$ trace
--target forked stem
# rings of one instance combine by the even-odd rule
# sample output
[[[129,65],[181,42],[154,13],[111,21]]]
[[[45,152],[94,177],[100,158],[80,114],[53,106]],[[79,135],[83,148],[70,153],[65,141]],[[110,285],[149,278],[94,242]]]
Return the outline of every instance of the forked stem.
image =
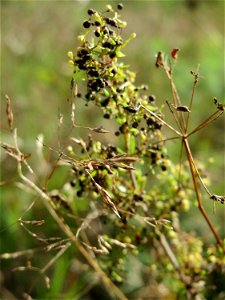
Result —
[[[198,185],[195,174],[195,168],[193,164],[193,159],[192,155],[187,138],[185,138],[183,139],[189,163],[191,173],[195,191],[198,203],[198,205],[199,209],[207,223],[211,230],[216,240],[218,245],[221,247],[225,254],[225,248],[213,225],[210,220],[203,206],[202,201],[200,194]]]

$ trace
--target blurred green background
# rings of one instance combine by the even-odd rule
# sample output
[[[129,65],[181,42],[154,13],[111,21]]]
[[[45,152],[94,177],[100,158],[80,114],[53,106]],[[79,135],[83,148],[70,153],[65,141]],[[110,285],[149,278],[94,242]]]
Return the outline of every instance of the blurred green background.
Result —
[[[70,118],[68,103],[70,81],[73,70],[68,64],[67,51],[75,51],[78,42],[76,37],[82,30],[82,23],[87,17],[87,9],[91,7],[103,11],[107,3],[115,7],[119,1],[1,1],[1,113],[1,139],[11,144],[12,138],[7,126],[4,95],[8,94],[11,98],[15,121],[15,125],[18,129],[19,141],[24,152],[35,153],[37,136],[42,132],[48,145],[57,148],[59,134],[57,128],[58,113],[62,112],[66,118]],[[178,62],[174,75],[180,97],[183,101],[184,105],[188,105],[191,96],[193,81],[190,71],[195,71],[200,64],[201,79],[196,92],[191,117],[191,129],[215,110],[213,97],[224,103],[224,1],[171,1],[123,1],[125,8],[121,13],[123,19],[129,24],[123,33],[124,38],[134,32],[138,35],[127,47],[125,51],[126,56],[125,60],[137,74],[137,82],[149,84],[149,92],[155,95],[160,106],[166,100],[172,101],[168,81],[162,71],[155,68],[155,55],[159,50],[169,55],[173,48],[180,48]],[[16,221],[31,202],[29,194],[26,194],[13,184],[17,179],[15,162],[2,153],[1,166],[2,173],[1,202],[1,228],[1,253],[25,249],[34,246],[30,237],[23,232]],[[224,181],[225,160],[224,153],[224,115],[220,119],[191,138],[191,144],[196,158],[205,164],[207,174],[211,180],[211,188],[214,194],[225,194]],[[41,294],[44,299],[53,299],[65,288],[66,275],[61,272],[69,267],[71,253],[60,260],[53,272],[53,287],[47,295],[44,288],[36,291],[38,298]],[[9,269],[15,266],[15,262],[4,262],[1,267],[4,272],[3,279],[11,292],[18,296],[28,283],[18,284],[18,274],[10,274]],[[208,229],[197,210],[185,215],[184,225],[188,230],[197,229],[205,239],[209,239]],[[100,125],[103,121],[97,118],[91,107],[87,108],[79,98],[78,108],[80,121],[87,126]],[[224,235],[224,207],[218,204],[214,215],[213,206],[206,197],[205,201],[209,214],[220,233]],[[180,143],[170,143],[167,152],[176,163],[179,159]],[[72,278],[77,284],[67,289],[67,299],[78,294],[84,283]],[[36,217],[43,218],[44,210],[40,205],[33,213]],[[31,160],[34,169],[38,171],[39,163],[34,154]],[[55,185],[61,182],[61,174],[56,179]],[[52,225],[51,232],[57,231],[57,226]]]

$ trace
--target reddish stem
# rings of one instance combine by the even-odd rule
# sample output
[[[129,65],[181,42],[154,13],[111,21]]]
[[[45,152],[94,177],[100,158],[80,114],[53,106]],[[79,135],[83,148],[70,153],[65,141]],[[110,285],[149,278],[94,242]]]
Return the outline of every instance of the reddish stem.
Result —
[[[200,196],[198,184],[196,179],[194,167],[192,162],[193,160],[193,159],[189,145],[187,138],[184,138],[183,141],[184,141],[185,149],[187,154],[191,172],[194,186],[195,191],[198,203],[198,206],[200,211],[205,219],[213,234],[216,240],[218,245],[221,247],[225,254],[225,248],[215,229],[208,216],[202,204],[201,196]]]

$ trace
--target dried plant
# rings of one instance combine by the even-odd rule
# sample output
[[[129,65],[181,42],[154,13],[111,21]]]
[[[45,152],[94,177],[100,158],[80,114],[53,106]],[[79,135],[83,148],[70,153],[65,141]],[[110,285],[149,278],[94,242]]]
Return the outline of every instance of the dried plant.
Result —
[[[79,36],[80,44],[76,51],[67,53],[74,70],[70,85],[71,129],[67,148],[53,149],[41,141],[41,151],[47,149],[58,156],[45,180],[45,186],[39,185],[35,177],[35,172],[28,163],[29,155],[23,154],[17,143],[17,132],[14,128],[14,146],[2,142],[2,148],[17,161],[19,177],[29,190],[40,198],[46,209],[58,225],[64,236],[43,238],[27,227],[43,226],[46,220],[24,220],[22,216],[17,220],[27,234],[41,243],[42,247],[9,253],[2,253],[0,259],[15,259],[21,256],[27,257],[27,265],[16,267],[14,271],[32,271],[43,277],[47,288],[51,288],[51,279],[45,273],[68,248],[76,247],[95,271],[110,293],[117,299],[129,299],[126,289],[130,261],[138,261],[142,268],[137,275],[143,278],[143,283],[151,290],[156,290],[160,299],[162,299],[158,283],[162,283],[166,290],[168,298],[171,293],[183,294],[185,299],[204,299],[209,289],[207,282],[214,271],[224,274],[224,244],[203,206],[201,186],[208,195],[208,200],[224,204],[224,196],[217,195],[207,187],[198,168],[189,144],[189,137],[210,125],[224,113],[224,105],[214,98],[216,110],[193,129],[189,129],[196,86],[200,79],[199,70],[191,72],[193,80],[192,96],[188,105],[180,100],[173,77],[173,73],[178,59],[179,49],[173,49],[167,57],[161,50],[156,56],[155,66],[164,71],[170,83],[172,100],[166,102],[175,124],[168,123],[161,110],[156,103],[154,95],[149,94],[148,85],[136,85],[135,74],[122,61],[124,48],[135,36],[134,32],[126,41],[122,37],[122,33],[127,24],[119,17],[124,5],[120,4],[114,9],[108,5],[103,13],[89,8],[88,19],[83,22],[84,32]],[[214,236],[216,244],[206,245],[197,233],[189,233],[182,229],[182,213],[187,212],[194,203],[197,198],[199,214],[208,224],[210,234]],[[108,129],[100,125],[94,128],[86,124],[76,124],[77,108],[81,101],[93,106],[108,120]],[[181,139],[182,145],[180,164],[176,165],[170,160],[167,150],[167,141]],[[35,267],[29,259],[38,252],[51,252],[58,251],[43,268]],[[51,190],[48,185],[58,168],[67,169],[68,176],[63,185],[56,190]],[[7,95],[7,116],[10,129],[13,130],[13,116],[10,99]],[[141,288],[131,296],[145,299],[148,292]],[[81,138],[74,136],[79,128],[88,130],[88,135]],[[28,291],[24,291],[25,299],[31,299],[35,280]],[[162,130],[164,126],[173,133],[174,137],[164,137]],[[59,131],[63,124],[63,117],[60,113],[58,125]],[[107,144],[104,135],[111,135],[112,144]],[[164,276],[173,278],[173,285],[169,286]],[[111,128],[117,127],[113,137]],[[80,198],[84,203],[79,207]],[[186,153],[185,159],[182,151]]]

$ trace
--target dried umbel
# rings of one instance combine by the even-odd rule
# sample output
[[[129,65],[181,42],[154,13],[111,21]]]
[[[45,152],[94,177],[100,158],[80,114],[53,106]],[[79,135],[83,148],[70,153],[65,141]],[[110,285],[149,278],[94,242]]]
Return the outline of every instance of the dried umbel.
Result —
[[[104,178],[102,184],[113,191],[113,197],[116,204],[121,209],[128,206],[128,202],[135,206],[136,205],[132,199],[134,194],[147,194],[145,188],[138,187],[138,180],[143,181],[147,181],[148,174],[151,174],[155,166],[160,165],[162,170],[166,171],[166,154],[164,154],[161,130],[163,123],[158,119],[162,116],[155,103],[155,95],[149,95],[148,86],[145,84],[137,86],[135,82],[135,73],[130,70],[120,59],[126,55],[122,52],[127,43],[136,36],[134,33],[125,41],[122,37],[122,29],[126,26],[125,22],[121,20],[117,10],[107,6],[107,11],[102,13],[93,9],[88,10],[89,19],[84,22],[85,32],[79,36],[80,44],[74,54],[70,51],[68,55],[74,66],[74,75],[71,81],[77,88],[79,96],[79,101],[92,102],[102,110],[104,119],[115,120],[118,128],[114,135],[119,138],[122,143],[119,147],[113,144],[105,145],[98,141],[94,141],[93,138],[86,144],[82,146],[85,156],[87,153],[89,157],[98,157],[98,159],[116,159],[123,155],[123,161],[127,158],[126,171],[125,170],[125,165],[110,165],[110,171],[106,164],[100,168],[92,164],[92,170],[95,174],[92,180],[89,179],[90,184],[85,180],[86,184],[81,184],[82,180],[79,181],[81,185],[78,191],[79,197],[85,192],[96,188],[96,184],[92,185],[93,179]],[[150,111],[154,111],[155,118],[148,114],[142,106],[143,104]],[[114,184],[122,188],[125,192],[123,197]],[[118,4],[118,10],[122,10],[122,4]],[[134,158],[128,162],[128,156]],[[78,169],[76,176],[81,172]],[[82,83],[79,78],[83,79]],[[86,87],[83,86],[85,81]]]
[[[118,11],[122,9],[122,5],[118,4],[117,10],[107,6],[107,10],[102,13],[93,9],[88,10],[88,19],[83,23],[84,31],[79,37],[80,44],[75,52],[69,52],[70,63],[74,65],[74,74],[71,81],[76,87],[77,92],[74,100],[79,105],[80,101],[85,101],[87,105],[91,102],[101,109],[104,118],[116,123],[117,128],[113,142],[107,145],[95,139],[90,134],[87,141],[73,138],[73,142],[80,146],[82,152],[79,162],[71,157],[65,159],[72,165],[73,187],[77,192],[77,197],[97,202],[99,210],[105,203],[107,208],[104,218],[108,225],[109,230],[103,230],[105,238],[117,240],[117,246],[122,245],[125,240],[129,240],[129,244],[133,246],[118,252],[117,258],[113,259],[116,250],[115,245],[107,250],[108,260],[107,264],[102,263],[109,276],[120,283],[125,275],[125,265],[127,252],[136,254],[158,239],[159,231],[167,233],[173,230],[169,224],[173,218],[172,214],[177,211],[182,210],[187,200],[186,192],[181,186],[189,184],[189,180],[184,171],[180,173],[183,181],[178,184],[175,180],[168,182],[167,177],[175,176],[176,170],[168,158],[161,131],[164,124],[163,116],[157,105],[156,97],[151,94],[146,84],[137,85],[135,81],[135,74],[122,62],[124,48],[129,41],[135,37],[134,32],[127,40],[123,40],[122,31],[127,24],[120,19]],[[97,131],[85,125],[91,131],[108,134],[110,130],[106,129]],[[158,65],[163,64],[163,54],[157,56]],[[149,226],[149,219],[155,220]],[[124,264],[118,263],[119,259],[124,261]],[[150,182],[157,180],[155,186]],[[74,127],[79,126],[75,122]]]
[[[179,241],[179,211],[188,211],[193,193],[193,190],[187,189],[190,185],[190,178],[183,168],[174,166],[167,154],[161,130],[163,125],[170,129],[184,142],[191,167],[193,173],[193,162],[187,139],[188,135],[188,122],[191,113],[192,101],[189,107],[180,101],[173,79],[173,67],[177,62],[179,49],[175,48],[171,51],[172,62],[168,63],[168,59],[160,50],[156,56],[155,66],[164,70],[170,80],[173,98],[173,103],[167,102],[171,112],[178,123],[179,131],[165,121],[157,105],[156,97],[150,93],[146,84],[136,86],[135,75],[122,61],[126,44],[135,36],[134,32],[127,40],[123,40],[122,32],[126,25],[120,18],[119,11],[124,7],[119,3],[115,10],[109,5],[104,13],[92,9],[88,10],[89,18],[83,24],[85,31],[79,36],[80,44],[76,52],[70,54],[71,62],[74,66],[74,73],[73,80],[78,87],[79,101],[85,101],[87,105],[91,102],[101,109],[104,119],[115,120],[118,128],[115,133],[116,138],[114,144],[106,145],[102,142],[96,141],[91,137],[83,147],[85,155],[89,156],[89,163],[80,169],[79,164],[73,163],[75,175],[78,180],[77,188],[79,197],[91,199],[90,194],[94,192],[96,198],[102,197],[104,202],[110,210],[107,214],[108,223],[112,231],[104,231],[106,239],[116,239],[119,245],[126,239],[136,248],[130,248],[117,254],[125,263],[127,252],[138,253],[159,239],[162,246],[175,268],[181,271],[181,280],[184,285],[191,287],[188,293],[194,297],[195,293],[200,293],[204,285],[198,288],[191,284],[195,271],[201,278],[201,270],[204,260],[194,261],[182,270],[172,253],[164,234],[170,236],[174,242],[175,252],[180,253],[180,245],[184,242],[188,252],[192,247],[192,236],[187,235]],[[115,249],[111,246],[107,251],[110,260],[102,266],[114,280],[120,282],[124,279],[123,264],[119,264],[113,259]],[[195,87],[199,80],[199,72],[192,72]],[[189,134],[191,135],[209,123],[201,125]],[[223,109],[219,102],[214,101],[219,111]],[[85,87],[78,83],[81,77],[86,83]],[[197,250],[199,257],[203,246],[199,245]],[[211,226],[209,219],[201,209],[207,222]],[[217,197],[211,197],[211,199],[223,202]],[[211,227],[215,237],[219,239],[217,235]],[[114,213],[116,218],[112,217],[110,211]],[[197,199],[201,206],[201,198]],[[154,228],[149,230],[148,224]],[[179,173],[179,180],[175,179]],[[145,222],[150,219],[155,221]],[[150,182],[155,181],[155,185]]]

